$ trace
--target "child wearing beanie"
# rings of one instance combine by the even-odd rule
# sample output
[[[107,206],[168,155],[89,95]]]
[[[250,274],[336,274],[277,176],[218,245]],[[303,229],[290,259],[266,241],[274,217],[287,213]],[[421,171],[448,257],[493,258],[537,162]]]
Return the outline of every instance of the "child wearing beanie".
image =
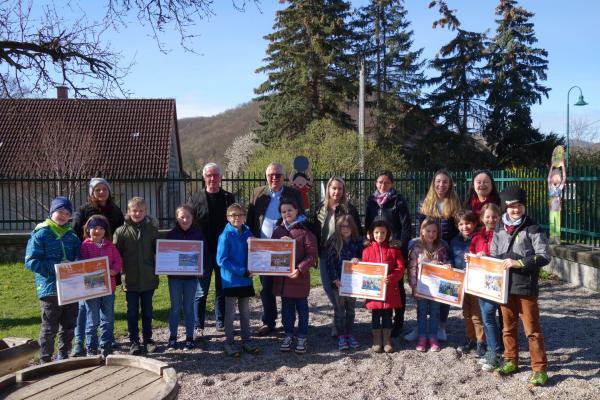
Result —
[[[509,269],[509,294],[507,303],[500,306],[503,319],[504,362],[496,371],[502,375],[514,374],[518,368],[518,323],[520,318],[523,324],[531,358],[531,366],[533,371],[528,384],[533,386],[544,385],[547,381],[547,360],[541,328],[538,301],[539,288],[538,284],[540,268],[548,264],[550,259],[547,237],[540,227],[526,213],[526,192],[518,187],[510,187],[501,192],[501,202],[504,212],[500,226],[493,238],[490,248],[491,256],[505,260],[503,264],[505,269]]]

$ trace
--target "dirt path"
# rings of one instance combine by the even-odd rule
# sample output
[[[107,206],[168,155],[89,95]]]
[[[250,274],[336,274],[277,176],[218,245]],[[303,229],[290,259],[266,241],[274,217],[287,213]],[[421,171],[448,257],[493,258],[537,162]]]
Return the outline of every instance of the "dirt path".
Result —
[[[368,348],[370,344],[370,313],[362,307],[357,310],[356,336],[363,346],[357,351],[341,354],[337,349],[337,340],[328,336],[331,312],[322,289],[313,289],[309,300],[311,309],[309,335],[309,351],[306,355],[283,354],[278,351],[279,341],[278,336],[256,339],[263,351],[259,356],[244,355],[239,359],[228,358],[222,353],[223,335],[209,328],[207,333],[215,335],[203,347],[192,352],[175,351],[159,353],[153,356],[170,364],[177,370],[181,387],[179,399],[215,398],[222,399],[434,399],[600,399],[600,294],[559,282],[543,282],[541,293],[542,324],[548,356],[550,381],[547,387],[528,390],[526,383],[531,372],[528,352],[521,352],[521,371],[512,377],[506,378],[483,372],[474,358],[469,356],[462,357],[453,349],[462,339],[463,326],[459,309],[452,309],[449,321],[449,340],[440,353],[419,353],[414,350],[414,343],[394,343],[398,351],[390,355],[372,353]],[[415,303],[409,300],[405,332],[416,324]],[[252,302],[252,322],[257,326],[260,320],[260,301]],[[157,330],[155,340],[165,343],[168,335],[165,330]],[[526,349],[525,338],[521,335],[521,348]]]

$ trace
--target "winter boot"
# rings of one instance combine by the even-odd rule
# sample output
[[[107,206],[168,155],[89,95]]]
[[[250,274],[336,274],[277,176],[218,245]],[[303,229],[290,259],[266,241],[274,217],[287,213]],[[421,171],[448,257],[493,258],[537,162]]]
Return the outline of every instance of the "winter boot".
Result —
[[[383,348],[385,353],[392,353],[393,351],[392,341],[391,336],[391,329],[383,329],[382,332],[383,339],[383,343],[384,347]]]
[[[371,348],[373,352],[380,353],[382,352],[382,329],[374,329],[372,330],[373,338],[373,344],[372,348]]]

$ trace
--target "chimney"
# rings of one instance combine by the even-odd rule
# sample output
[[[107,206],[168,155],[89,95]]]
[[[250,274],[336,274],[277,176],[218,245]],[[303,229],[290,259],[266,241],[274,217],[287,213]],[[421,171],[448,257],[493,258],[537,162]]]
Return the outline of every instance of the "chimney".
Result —
[[[63,85],[56,87],[57,91],[57,99],[68,99],[68,87]]]

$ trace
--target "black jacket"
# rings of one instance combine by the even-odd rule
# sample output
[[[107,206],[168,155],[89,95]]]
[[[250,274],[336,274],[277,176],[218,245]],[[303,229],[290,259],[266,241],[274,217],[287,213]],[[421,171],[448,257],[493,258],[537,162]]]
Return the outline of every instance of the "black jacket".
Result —
[[[215,237],[209,237],[208,233],[211,232],[210,225],[210,211],[208,205],[207,194],[205,189],[194,193],[188,200],[188,204],[193,207],[194,213],[193,217],[194,219],[194,223],[202,232],[206,237],[208,249],[212,248],[216,248],[218,237],[226,225],[227,223],[227,219],[226,214],[223,214],[222,219],[222,227],[220,227],[219,232]],[[225,209],[234,203],[235,203],[235,196],[222,188],[220,189],[223,194],[225,202]]]
[[[92,205],[88,203],[80,208],[73,216],[72,227],[80,240],[83,240],[83,229],[88,219],[94,215],[103,215],[108,219],[110,226],[110,233],[113,235],[117,228],[123,225],[124,221],[124,216],[120,208],[111,202],[105,207],[101,209],[94,208]]]
[[[315,235],[317,236],[319,247],[319,254],[323,255],[325,241],[322,237],[322,232],[324,220],[323,219],[323,208],[327,207],[324,201],[320,202],[313,216],[313,222],[315,226]],[[360,237],[363,235],[363,231],[359,214],[355,206],[348,202],[346,205],[341,204],[337,205],[334,214],[336,223],[337,223],[338,218],[344,215],[351,215],[356,223]]]
[[[381,208],[372,193],[367,199],[365,221],[365,228],[368,230],[371,224],[377,219],[383,219],[391,226],[392,232],[391,240],[400,240],[400,247],[404,256],[408,255],[408,243],[411,238],[411,219],[406,200],[396,191],[392,189],[390,197]]]
[[[255,237],[260,237],[261,229],[265,213],[269,205],[271,198],[269,194],[269,186],[262,186],[254,189],[253,196],[248,209],[247,224]],[[295,189],[291,187],[283,186],[282,198],[292,198],[299,207],[299,214],[304,214],[304,209],[302,199],[300,193]]]

